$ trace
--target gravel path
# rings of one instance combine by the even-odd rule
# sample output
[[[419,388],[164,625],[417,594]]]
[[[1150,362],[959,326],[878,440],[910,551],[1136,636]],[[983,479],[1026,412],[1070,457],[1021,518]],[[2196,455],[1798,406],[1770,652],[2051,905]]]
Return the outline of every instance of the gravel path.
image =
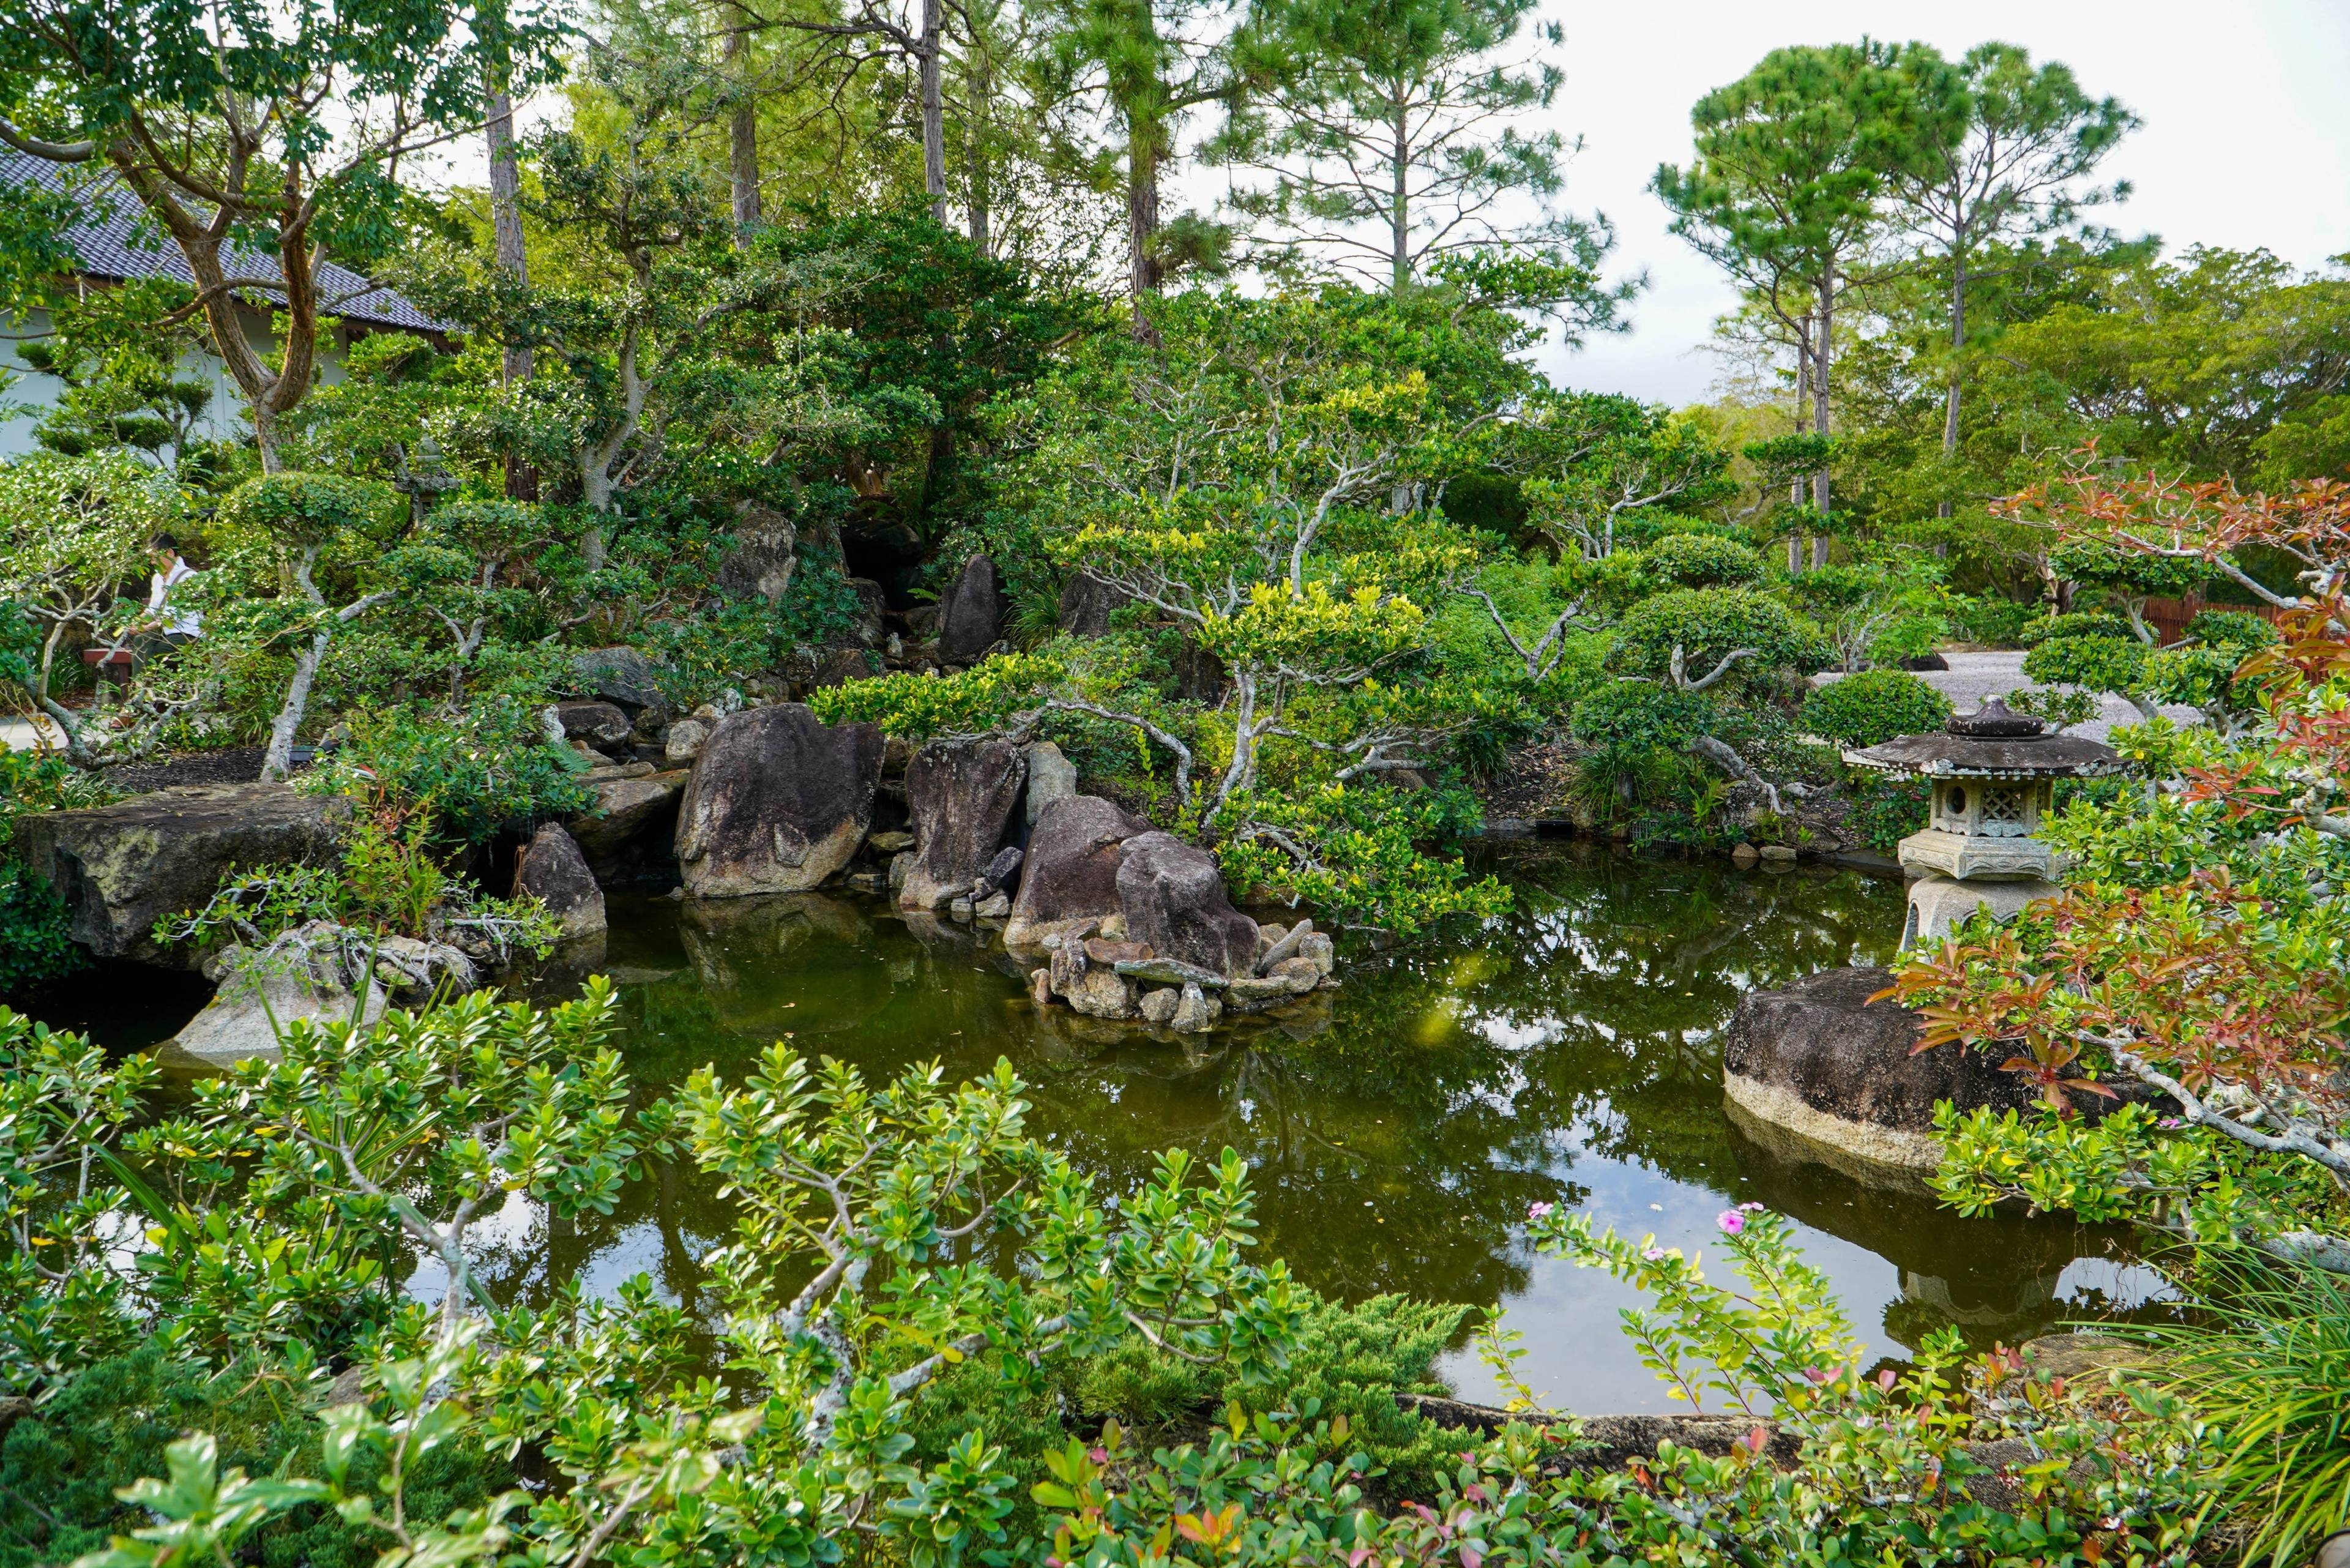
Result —
[[[1959,713],[1970,712],[1987,697],[2004,697],[2011,692],[2035,684],[2022,674],[2022,651],[1986,651],[1945,653],[1950,669],[1942,671],[1918,671],[1919,678],[1947,694]],[[2106,740],[2113,724],[2138,722],[2137,711],[2121,698],[2106,695],[2102,717],[2079,726],[2071,732],[2099,741]],[[2172,705],[2163,709],[2165,714],[2179,723],[2199,722],[2201,715],[2192,706]],[[1814,679],[1820,684],[1841,677],[1835,673],[1824,673]]]

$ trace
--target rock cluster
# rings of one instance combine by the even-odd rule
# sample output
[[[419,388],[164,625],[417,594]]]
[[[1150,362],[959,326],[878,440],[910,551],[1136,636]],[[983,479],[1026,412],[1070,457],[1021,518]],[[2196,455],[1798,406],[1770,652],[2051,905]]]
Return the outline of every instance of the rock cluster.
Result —
[[[1913,1054],[1923,1025],[1918,1014],[1892,1000],[1870,1001],[1891,982],[1885,971],[1843,967],[1823,971],[1776,990],[1751,992],[1742,998],[1726,1033],[1723,1062],[1725,1093],[1735,1109],[1870,1164],[1925,1170],[1938,1167],[1941,1153],[1932,1132],[1936,1104],[1948,1100],[1960,1110],[2027,1108],[2033,1097],[2030,1085],[1990,1058],[1953,1044]]]

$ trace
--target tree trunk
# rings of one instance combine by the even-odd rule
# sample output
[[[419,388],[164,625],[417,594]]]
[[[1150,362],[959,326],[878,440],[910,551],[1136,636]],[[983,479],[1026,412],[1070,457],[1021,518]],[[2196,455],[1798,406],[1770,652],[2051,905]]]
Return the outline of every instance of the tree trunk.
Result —
[[[982,255],[993,256],[991,225],[992,190],[989,145],[983,119],[992,102],[992,71],[975,28],[970,56],[972,68],[963,126],[964,134],[967,193],[967,234],[972,244]]]
[[[730,6],[732,20],[724,47],[725,59],[735,78],[734,88],[741,95],[730,112],[728,132],[730,193],[737,249],[743,248],[762,220],[758,155],[757,105],[749,85],[749,16],[738,5]]]
[[[1797,372],[1793,434],[1808,433],[1811,412],[1808,392],[1813,373],[1810,317],[1805,316],[1797,322]],[[1799,525],[1791,528],[1787,542],[1787,568],[1791,576],[1802,575],[1804,561],[1804,534]],[[1800,473],[1790,478],[1790,508],[1801,508],[1804,500],[1804,480]]]
[[[1814,348],[1815,369],[1813,384],[1814,431],[1825,438],[1831,435],[1830,393],[1833,360],[1833,331],[1835,282],[1834,259],[1830,258],[1823,272],[1818,289],[1817,324]],[[1824,520],[1831,514],[1832,506],[1830,471],[1825,463],[1813,476],[1813,504]],[[1814,562],[1824,555],[1819,541],[1814,540]]]
[[[323,628],[296,654],[294,673],[285,699],[275,719],[259,776],[262,782],[282,782],[290,775],[290,751],[304,715],[315,678],[330,639],[330,632]]]
[[[1144,342],[1155,341],[1156,335],[1145,314],[1144,300],[1159,292],[1161,270],[1151,251],[1159,224],[1159,127],[1148,119],[1139,125],[1131,114],[1128,119],[1128,211],[1129,239],[1129,286],[1134,335]]]
[[[1409,219],[1408,179],[1410,166],[1408,109],[1399,99],[1392,105],[1392,177],[1389,220],[1391,242],[1391,293],[1399,298],[1412,283],[1409,240]]]
[[[947,222],[946,178],[943,134],[942,57],[943,0],[923,0],[920,69],[921,138],[926,188],[934,222],[943,227]]]
[[[1945,421],[1942,440],[1942,455],[1947,466],[1954,462],[1959,442],[1965,330],[1965,289],[1966,282],[1964,226],[1954,231],[1950,308],[1952,359],[1946,393]],[[1947,496],[1938,503],[1937,516],[1946,520],[1953,514],[1953,504]],[[1947,556],[1949,546],[1946,540],[1936,544],[1936,555]]]
[[[511,97],[504,79],[496,79],[485,96],[485,132],[494,255],[498,267],[519,285],[527,286],[528,275],[519,203],[519,178]],[[510,454],[505,461],[505,491],[509,500],[534,501],[538,497],[538,475],[527,462]],[[502,354],[503,381],[510,387],[530,379],[534,369],[534,352],[527,347],[506,346]]]

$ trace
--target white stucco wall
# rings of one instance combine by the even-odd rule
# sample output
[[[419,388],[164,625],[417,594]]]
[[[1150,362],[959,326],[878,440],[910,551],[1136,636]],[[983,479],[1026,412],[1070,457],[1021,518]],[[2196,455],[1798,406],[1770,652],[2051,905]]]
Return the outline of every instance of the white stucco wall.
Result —
[[[46,335],[50,329],[47,311],[37,311],[21,321],[0,315],[0,370],[8,379],[0,389],[0,404],[13,405],[0,420],[0,462],[39,449],[32,432],[41,418],[55,405],[64,388],[57,379],[31,370],[16,351],[16,341]],[[243,398],[217,355],[195,351],[182,358],[182,372],[213,386],[213,398],[197,424],[197,433],[208,440],[244,441],[251,437]],[[314,385],[332,385],[345,379],[339,334],[323,334]],[[275,359],[277,350],[270,333],[268,317],[261,312],[240,307],[239,315],[249,344],[267,362]]]

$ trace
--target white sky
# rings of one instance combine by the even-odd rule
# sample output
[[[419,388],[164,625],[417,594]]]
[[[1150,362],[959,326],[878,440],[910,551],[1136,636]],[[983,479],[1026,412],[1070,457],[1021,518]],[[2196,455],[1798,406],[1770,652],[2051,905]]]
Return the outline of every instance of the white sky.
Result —
[[[1555,111],[1557,129],[1586,142],[1570,172],[1565,206],[1576,212],[1604,211],[1617,225],[1617,266],[1625,273],[1647,268],[1652,287],[1634,305],[1631,334],[1595,340],[1579,354],[1545,353],[1544,369],[1564,384],[1679,404],[1702,399],[1718,372],[1702,349],[1714,317],[1735,303],[1717,271],[1667,231],[1664,209],[1644,188],[1659,161],[1685,162],[1690,152],[1688,109],[1704,91],[1736,78],[1772,47],[1798,43],[1923,38],[1953,57],[1983,39],[1999,38],[2071,65],[2086,92],[2119,97],[2145,123],[2107,159],[2105,173],[2132,182],[2136,194],[2102,220],[2126,234],[2155,232],[2171,251],[2195,242],[2268,249],[2306,269],[2350,246],[2350,0],[1975,0],[1962,6],[1916,0],[1801,0],[1773,6],[1745,0],[1654,0],[1647,5],[1565,7],[1566,85]]]

